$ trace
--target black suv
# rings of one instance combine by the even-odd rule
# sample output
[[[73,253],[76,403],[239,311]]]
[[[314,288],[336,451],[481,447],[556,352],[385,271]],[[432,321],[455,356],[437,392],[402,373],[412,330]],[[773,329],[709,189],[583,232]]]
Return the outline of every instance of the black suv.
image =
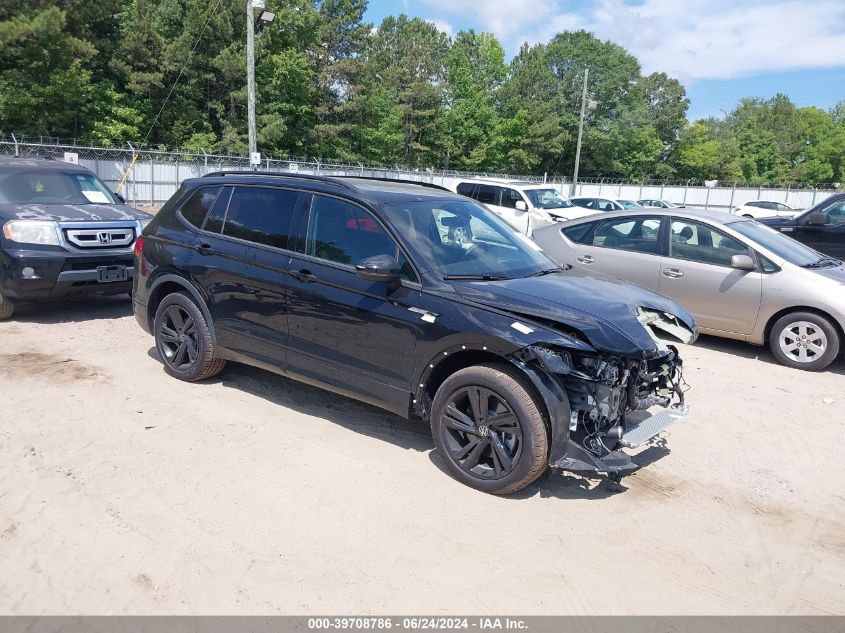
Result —
[[[794,218],[763,218],[756,221],[780,231],[814,249],[823,254],[838,258],[845,258],[845,192],[831,196]]]
[[[135,316],[144,330],[153,334],[167,373],[190,382],[218,374],[228,360],[247,363],[372,404],[405,417],[430,421],[435,443],[451,473],[462,482],[486,492],[505,494],[527,486],[550,466],[619,476],[637,466],[617,447],[642,445],[684,414],[681,363],[676,350],[658,340],[652,328],[672,332],[686,342],[698,336],[694,320],[681,306],[662,296],[616,279],[589,277],[570,268],[561,269],[532,242],[476,202],[438,187],[398,181],[311,177],[250,172],[224,172],[186,181],[144,232],[136,247]],[[664,409],[652,418],[641,412],[656,405]]]
[[[133,273],[132,249],[136,238],[153,216],[126,205],[91,172],[83,167],[48,159],[22,159],[0,158],[0,223],[2,227],[0,238],[0,320],[12,317],[16,303],[61,298],[75,294],[97,292],[113,294],[130,292]]]

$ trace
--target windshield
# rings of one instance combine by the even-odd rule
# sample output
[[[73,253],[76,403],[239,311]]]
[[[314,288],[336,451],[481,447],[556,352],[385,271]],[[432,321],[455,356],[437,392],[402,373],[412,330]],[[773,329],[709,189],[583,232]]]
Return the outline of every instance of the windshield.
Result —
[[[385,206],[393,222],[406,239],[420,251],[436,272],[445,278],[460,277],[500,279],[524,277],[559,267],[542,252],[539,247],[485,208],[471,201],[434,200],[423,202],[396,203]]]
[[[528,189],[523,191],[529,198],[532,204],[536,208],[548,209],[557,208],[567,208],[575,206],[570,201],[564,198],[553,188],[546,189]]]
[[[618,199],[617,202],[622,205],[624,209],[639,209],[644,207],[630,200]]]
[[[743,221],[730,224],[731,228],[777,255],[792,264],[804,267],[812,265],[819,261],[822,255],[785,235],[773,229],[753,221]]]
[[[0,173],[0,202],[9,203],[66,204],[115,204],[116,202],[110,191],[93,174],[77,171],[64,172],[57,170],[36,169],[32,171],[15,171],[7,173]]]

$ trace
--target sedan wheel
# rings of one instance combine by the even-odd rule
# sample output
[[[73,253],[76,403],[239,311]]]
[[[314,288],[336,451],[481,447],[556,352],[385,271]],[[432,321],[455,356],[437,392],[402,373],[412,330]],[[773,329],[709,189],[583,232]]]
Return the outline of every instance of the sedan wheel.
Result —
[[[837,331],[827,319],[814,313],[795,313],[781,318],[772,328],[770,343],[773,352],[780,362],[791,367],[813,371],[821,370],[828,366],[838,355],[840,342]]]

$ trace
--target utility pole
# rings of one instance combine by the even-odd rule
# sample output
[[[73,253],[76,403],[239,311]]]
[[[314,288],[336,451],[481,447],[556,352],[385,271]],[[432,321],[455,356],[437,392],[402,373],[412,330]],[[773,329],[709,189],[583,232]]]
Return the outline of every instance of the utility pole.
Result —
[[[576,186],[578,178],[581,148],[586,106],[588,77],[588,68],[585,68],[584,75],[581,110],[578,135],[573,180],[570,189],[570,196],[574,196],[576,192]]]
[[[251,160],[253,156],[257,151],[256,130],[256,106],[255,83],[255,29],[253,7],[254,5],[253,0],[246,0],[247,10],[247,62],[248,96],[248,125],[249,149]]]

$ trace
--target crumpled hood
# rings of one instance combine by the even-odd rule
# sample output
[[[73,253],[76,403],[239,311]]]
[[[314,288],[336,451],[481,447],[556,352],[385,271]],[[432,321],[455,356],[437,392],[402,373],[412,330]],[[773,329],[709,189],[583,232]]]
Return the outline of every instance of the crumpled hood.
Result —
[[[68,204],[64,205],[48,204],[0,204],[0,223],[15,219],[48,220],[63,222],[114,221],[124,221],[145,220],[153,217],[149,214],[124,204]]]
[[[515,313],[560,323],[562,327],[580,331],[596,349],[629,357],[650,358],[661,354],[661,347],[638,318],[638,308],[642,307],[672,314],[692,331],[694,339],[698,334],[698,328],[691,314],[678,304],[664,296],[633,284],[603,275],[590,275],[573,268],[568,270],[539,277],[497,281],[493,282],[461,281],[453,283],[456,292],[467,300]]]

